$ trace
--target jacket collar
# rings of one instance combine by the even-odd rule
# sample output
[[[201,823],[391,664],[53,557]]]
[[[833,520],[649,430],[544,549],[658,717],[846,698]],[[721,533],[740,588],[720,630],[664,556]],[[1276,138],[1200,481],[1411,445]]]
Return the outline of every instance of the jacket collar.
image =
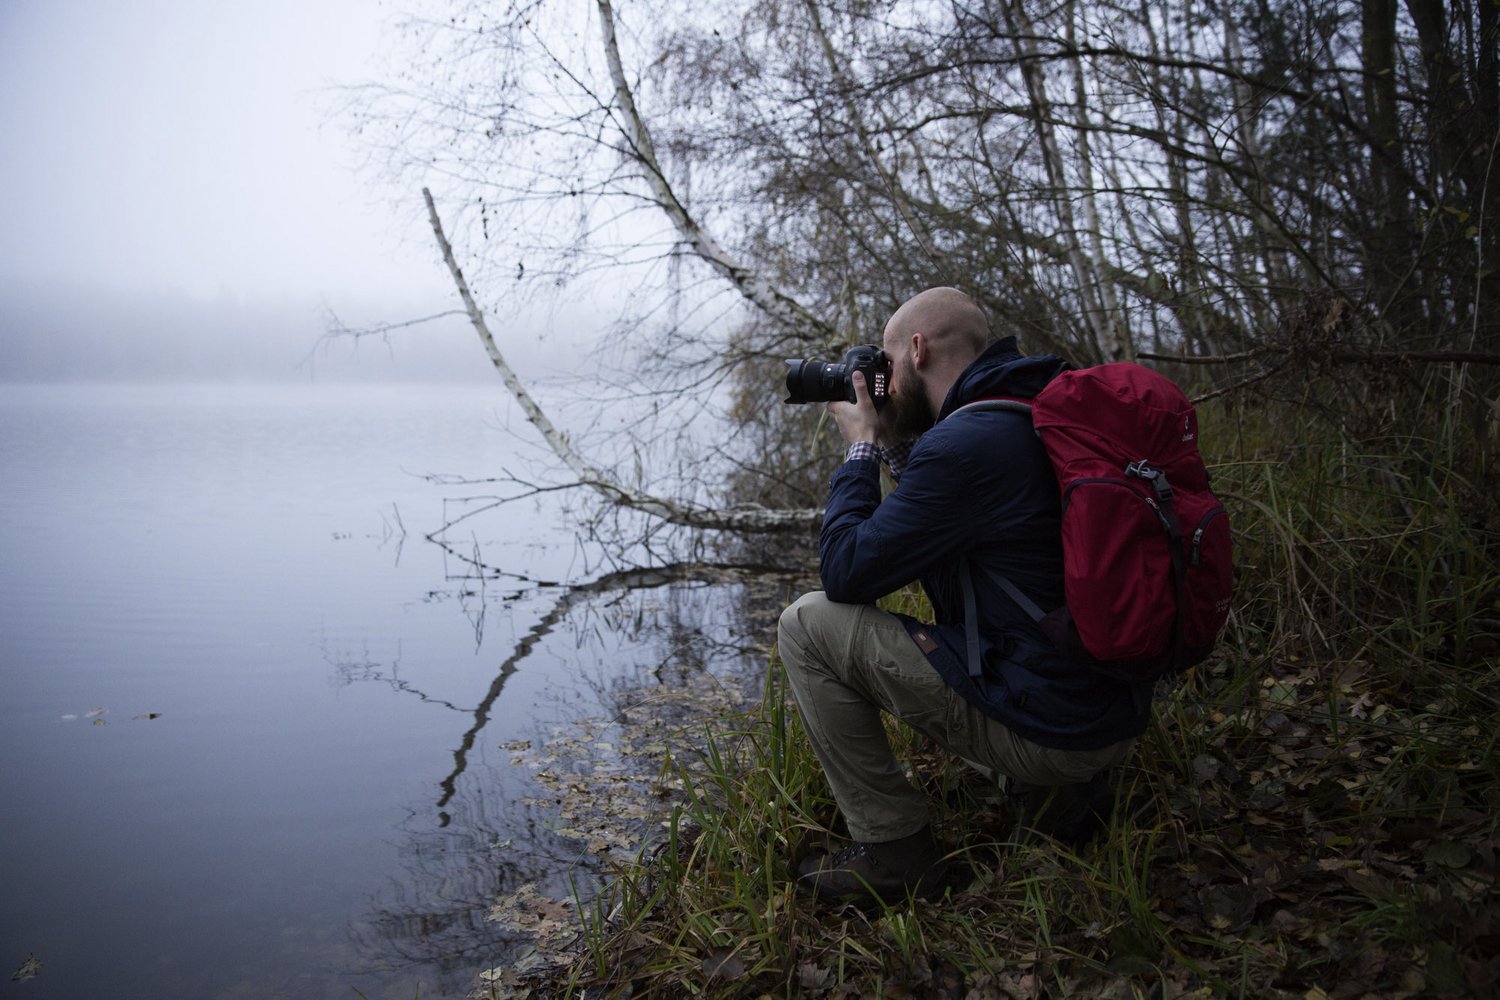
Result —
[[[1009,336],[990,344],[960,375],[948,392],[938,417],[939,421],[960,407],[976,399],[994,396],[1011,396],[1028,399],[1034,396],[1057,374],[1071,366],[1060,357],[1053,355],[1024,356],[1019,353],[1015,336]]]

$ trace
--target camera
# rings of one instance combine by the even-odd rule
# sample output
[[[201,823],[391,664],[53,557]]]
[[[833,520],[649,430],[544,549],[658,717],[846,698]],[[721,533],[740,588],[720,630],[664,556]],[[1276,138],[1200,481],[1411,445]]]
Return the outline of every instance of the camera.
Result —
[[[805,359],[787,359],[789,368],[786,375],[787,399],[783,402],[796,404],[839,400],[858,402],[851,376],[856,371],[863,372],[867,389],[875,406],[880,409],[887,401],[891,366],[888,358],[878,346],[860,344],[846,353],[843,363],[827,362]]]

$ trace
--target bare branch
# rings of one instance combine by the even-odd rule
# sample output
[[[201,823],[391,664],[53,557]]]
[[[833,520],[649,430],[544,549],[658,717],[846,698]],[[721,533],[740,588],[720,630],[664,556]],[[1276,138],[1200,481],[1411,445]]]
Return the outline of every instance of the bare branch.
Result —
[[[1340,363],[1380,365],[1418,363],[1500,365],[1500,354],[1480,352],[1448,351],[1366,352],[1361,351],[1302,349],[1308,357]],[[1229,355],[1207,356],[1188,356],[1146,352],[1137,353],[1139,359],[1192,365],[1231,364],[1287,352],[1273,344],[1253,350]]]
[[[392,332],[417,326],[452,316],[464,315],[463,310],[448,310],[425,317],[390,323],[383,323],[362,327],[351,327],[345,324],[332,309],[328,309],[328,331],[323,339],[337,338],[352,338],[357,340],[369,336],[383,336]]]

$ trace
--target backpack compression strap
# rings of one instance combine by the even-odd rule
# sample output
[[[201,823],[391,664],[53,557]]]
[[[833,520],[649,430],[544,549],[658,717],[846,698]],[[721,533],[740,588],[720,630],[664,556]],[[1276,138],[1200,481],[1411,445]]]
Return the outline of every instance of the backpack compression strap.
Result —
[[[968,667],[970,677],[977,679],[982,675],[982,669],[977,622],[977,608],[972,580],[972,574],[968,559],[964,557],[960,563],[960,577],[963,591]],[[1005,576],[986,568],[981,570],[1036,622],[1041,622],[1045,615],[1041,608],[1029,598]]]

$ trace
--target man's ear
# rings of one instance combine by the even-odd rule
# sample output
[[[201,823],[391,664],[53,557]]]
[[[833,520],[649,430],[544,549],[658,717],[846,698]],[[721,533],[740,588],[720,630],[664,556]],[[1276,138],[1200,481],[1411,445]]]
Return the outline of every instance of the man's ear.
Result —
[[[924,335],[920,333],[914,333],[911,338],[912,346],[912,359],[914,367],[919,369],[925,366],[930,359],[930,348]]]

